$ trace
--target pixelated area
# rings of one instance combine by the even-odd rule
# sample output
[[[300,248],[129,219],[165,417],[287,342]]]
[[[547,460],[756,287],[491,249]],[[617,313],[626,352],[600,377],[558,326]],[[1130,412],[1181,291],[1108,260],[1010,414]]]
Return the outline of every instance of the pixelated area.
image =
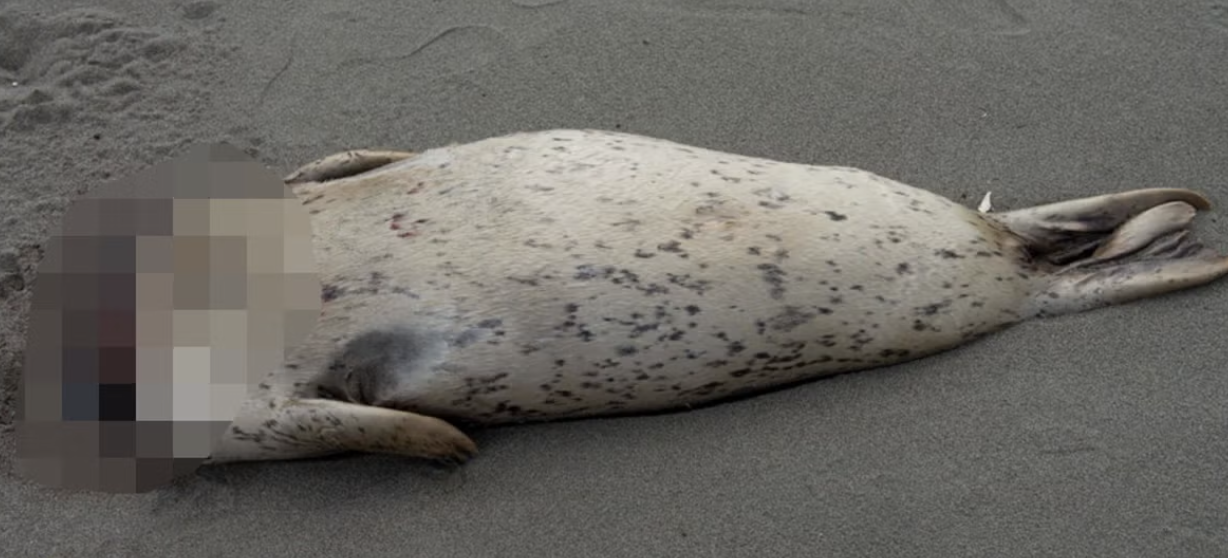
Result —
[[[122,492],[148,491],[194,471],[208,455],[251,392],[313,328],[320,312],[320,285],[313,258],[309,217],[297,199],[276,176],[233,146],[198,145],[179,157],[103,187],[74,203],[65,214],[60,230],[50,238],[33,295],[25,364],[17,410],[17,471],[25,477],[54,487]]]

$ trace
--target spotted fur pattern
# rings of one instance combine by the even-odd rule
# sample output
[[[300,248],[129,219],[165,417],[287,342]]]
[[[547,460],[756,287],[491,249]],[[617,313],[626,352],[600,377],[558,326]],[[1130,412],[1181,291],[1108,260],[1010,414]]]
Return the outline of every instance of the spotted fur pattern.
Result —
[[[298,192],[314,218],[326,307],[318,348],[300,365],[324,374],[324,384],[351,384],[331,392],[352,401],[483,423],[647,411],[691,405],[828,374],[898,362],[942,350],[1015,320],[1031,285],[1014,247],[977,213],[931,193],[853,168],[806,166],[738,156],[625,134],[589,131],[558,131],[515,135],[440,149],[351,179],[307,185]],[[347,364],[340,356],[376,334],[383,344],[362,346],[367,362]]]
[[[1191,191],[1149,190],[990,217],[928,192],[858,169],[768,161],[620,133],[578,129],[517,134],[403,155],[377,154],[395,162],[355,175],[294,186],[312,219],[325,308],[316,330],[243,412],[215,457],[219,460],[296,456],[295,431],[310,421],[268,423],[277,398],[312,399],[314,405],[348,405],[346,413],[391,411],[409,435],[472,444],[442,420],[486,424],[662,411],[700,405],[828,375],[906,361],[942,351],[1031,316],[1109,302],[1102,294],[1120,288],[1122,300],[1177,288],[1159,281],[1150,262],[1052,288],[1053,269],[1028,248],[1066,250],[1062,258],[1108,242],[1118,252],[1172,229],[1154,226],[1170,213],[1184,215],[1207,203]],[[1087,244],[1085,230],[1111,231],[1135,213],[1164,201],[1190,207],[1140,218],[1127,237]],[[1228,265],[1179,261],[1186,287],[1228,272]],[[1180,238],[1153,250],[1185,257],[1196,249]],[[333,178],[331,166],[298,173]],[[363,168],[361,154],[345,154],[346,164]],[[1028,241],[1002,224],[1025,230]],[[1084,243],[1071,250],[1068,235]]]

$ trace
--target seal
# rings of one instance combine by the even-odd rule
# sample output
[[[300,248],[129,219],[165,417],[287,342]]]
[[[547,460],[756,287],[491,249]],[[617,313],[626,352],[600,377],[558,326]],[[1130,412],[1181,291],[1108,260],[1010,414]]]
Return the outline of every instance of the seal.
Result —
[[[1210,203],[1197,192],[1181,189],[1144,189],[997,213],[978,212],[937,195],[863,170],[763,160],[624,133],[588,130],[555,130],[515,134],[413,153],[351,150],[306,165],[285,178],[311,215],[324,307],[315,330],[238,417],[210,462],[288,458],[351,450],[466,460],[477,448],[452,425],[483,425],[658,412],[704,405],[836,374],[895,364],[944,351],[1026,319],[1087,310],[1201,285],[1228,274],[1228,261],[1194,239],[1188,226]]]

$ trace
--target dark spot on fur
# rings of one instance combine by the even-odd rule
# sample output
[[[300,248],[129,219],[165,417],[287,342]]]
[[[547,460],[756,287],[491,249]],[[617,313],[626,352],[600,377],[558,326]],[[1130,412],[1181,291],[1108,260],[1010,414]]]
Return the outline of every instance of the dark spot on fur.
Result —
[[[590,264],[584,264],[576,267],[576,272],[573,277],[578,280],[590,280],[600,278],[608,278],[617,270],[612,267],[599,268]]]
[[[829,216],[832,221],[843,221],[847,219],[847,216],[833,211],[824,211],[825,214]]]
[[[953,303],[949,300],[916,308],[918,314],[929,316],[936,315],[943,309],[950,306]]]
[[[679,275],[671,273],[666,273],[670,283],[694,292],[701,295],[710,289],[711,282],[707,280],[692,279],[690,274]]]
[[[778,331],[788,332],[810,321],[815,317],[814,313],[805,311],[795,306],[786,306],[784,310],[769,320],[771,329]]]
[[[770,296],[774,299],[782,299],[785,292],[784,281],[785,272],[778,265],[767,263],[757,265],[757,267],[762,273],[762,278],[770,287]]]
[[[324,302],[328,302],[334,300],[345,293],[345,289],[331,284],[323,285],[321,297]]]

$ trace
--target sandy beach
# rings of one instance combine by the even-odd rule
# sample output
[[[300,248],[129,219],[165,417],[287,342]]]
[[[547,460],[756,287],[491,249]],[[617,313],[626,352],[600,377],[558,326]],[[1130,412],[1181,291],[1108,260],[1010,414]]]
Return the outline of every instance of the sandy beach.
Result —
[[[456,472],[391,457],[364,456],[206,468],[166,490],[141,495],[76,494],[35,485],[12,473],[14,398],[39,247],[75,196],[174,156],[193,143],[224,141],[240,147],[280,175],[312,159],[347,148],[420,149],[531,129],[598,128],[638,133],[735,153],[804,163],[857,166],[974,206],[988,190],[999,210],[1143,187],[1184,187],[1202,191],[1218,205],[1198,224],[1200,238],[1228,254],[1228,4],[1209,0],[912,0],[685,0],[289,1],[2,0],[0,21],[0,557],[177,556],[568,557],[577,556],[1228,557],[1228,282],[1123,306],[1023,324],[935,358],[831,379],[690,413],[500,428],[477,433],[481,456]]]

